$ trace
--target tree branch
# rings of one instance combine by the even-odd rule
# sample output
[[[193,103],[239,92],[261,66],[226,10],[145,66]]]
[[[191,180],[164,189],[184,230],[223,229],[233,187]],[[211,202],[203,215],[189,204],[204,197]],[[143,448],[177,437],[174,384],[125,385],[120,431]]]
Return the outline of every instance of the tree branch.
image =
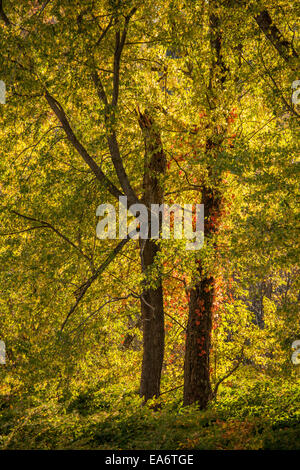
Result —
[[[0,17],[4,22],[6,26],[9,26],[11,23],[4,11],[3,8],[3,2],[4,1],[0,0]]]
[[[69,244],[77,251],[91,264],[91,259],[76,245],[67,237],[63,234],[51,224],[45,221],[34,218],[20,213],[14,210],[9,211],[14,214],[27,220],[39,223],[41,225],[24,230],[25,231],[34,230],[32,229],[41,228],[48,228],[55,232],[57,235]],[[24,231],[22,231],[18,233],[22,233]]]
[[[256,15],[254,18],[259,27],[272,44],[277,50],[279,54],[291,67],[296,69],[295,59],[298,59],[298,55],[291,42],[285,40],[280,31],[277,27],[273,22],[267,10],[263,10],[260,14]]]
[[[212,398],[215,399],[217,395],[218,389],[221,383],[234,373],[242,363],[243,359],[244,358],[240,357],[237,362],[235,366],[226,374],[217,382],[212,393]]]
[[[83,145],[79,141],[75,135],[72,129],[65,113],[62,107],[59,102],[46,91],[45,93],[45,97],[48,103],[55,114],[61,123],[64,130],[69,140],[80,155],[91,169],[95,175],[98,180],[105,185],[108,190],[115,198],[119,199],[120,196],[123,196],[122,192],[110,181],[100,168],[95,161],[89,154]]]
[[[82,300],[86,292],[92,284],[104,271],[115,258],[117,255],[131,238],[129,234],[126,239],[125,237],[112,251],[101,265],[97,269],[93,275],[83,284],[78,288],[76,292],[78,295],[77,299],[75,303],[69,311],[61,327],[61,331],[63,330],[70,317],[76,309],[79,304]]]
[[[85,318],[77,327],[73,329],[70,333],[72,333],[77,330],[81,327],[86,324],[86,322],[92,318],[97,314],[107,305],[111,303],[121,301],[121,300],[125,300],[132,296],[135,297],[137,297],[133,294],[128,294],[128,295],[121,297],[114,298],[110,299],[103,303],[100,307]]]
[[[113,78],[113,91],[111,105],[109,102],[102,82],[95,68],[92,74],[92,78],[95,85],[98,96],[100,100],[104,105],[105,109],[105,121],[107,136],[107,141],[112,161],[121,186],[128,199],[129,205],[140,203],[131,185],[124,167],[114,126],[115,112],[117,105],[119,93],[120,67],[121,56],[124,47],[127,34],[129,21],[132,16],[136,12],[137,8],[133,8],[125,19],[125,23],[122,35],[120,35],[120,31],[116,31],[116,42],[114,55]]]
[[[114,56],[114,63],[113,86],[113,90],[112,107],[116,107],[118,101],[119,91],[119,81],[120,63],[121,57],[125,42],[128,30],[129,21],[136,11],[137,9],[135,6],[125,18],[125,24],[123,29],[122,36],[120,36],[120,31],[116,31],[116,44]]]
[[[107,98],[101,79],[98,74],[96,70],[96,68],[92,74],[92,78],[95,85],[98,96],[100,101],[104,104],[107,109],[108,106],[108,102]]]
[[[0,233],[0,236],[8,236],[15,235],[27,232],[32,231],[39,228],[45,228],[45,226],[43,225],[38,225],[40,226],[29,227],[29,228],[17,231],[10,232],[4,233]]]
[[[101,42],[104,38],[111,27],[113,22],[113,15],[110,19],[109,23],[108,24],[104,30],[102,32],[100,36],[95,45],[95,47],[97,47],[99,46]]]
[[[119,146],[115,130],[110,131],[108,128],[107,140],[109,148],[112,161],[120,184],[122,188],[128,199],[129,205],[136,204],[140,203],[140,202],[133,189],[129,181],[129,179],[125,170],[122,159],[120,153]]]

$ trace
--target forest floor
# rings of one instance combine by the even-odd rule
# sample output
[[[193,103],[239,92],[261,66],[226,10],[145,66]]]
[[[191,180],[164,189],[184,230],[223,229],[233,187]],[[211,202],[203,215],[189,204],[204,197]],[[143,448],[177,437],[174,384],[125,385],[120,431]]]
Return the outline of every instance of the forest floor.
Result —
[[[246,449],[300,449],[300,378],[281,379],[259,378],[250,383],[237,377],[222,385],[217,401],[212,402],[207,410],[201,412],[194,407],[183,408],[181,402],[182,389],[171,393],[157,412],[150,406],[142,406],[136,391],[121,389],[117,386],[110,389],[87,388],[76,395],[43,398],[34,396],[0,396],[0,449],[75,449],[152,450],[201,449],[214,450],[231,449],[235,450]]]

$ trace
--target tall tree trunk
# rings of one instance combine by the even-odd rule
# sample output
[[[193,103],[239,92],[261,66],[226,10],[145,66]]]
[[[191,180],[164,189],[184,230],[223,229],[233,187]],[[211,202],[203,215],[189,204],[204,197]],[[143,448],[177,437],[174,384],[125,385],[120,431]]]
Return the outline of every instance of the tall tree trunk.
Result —
[[[156,280],[154,287],[147,288],[147,278],[155,261],[156,256],[159,251],[159,247],[155,241],[150,239],[144,240],[140,239],[140,253],[143,273],[145,274],[145,286],[141,300],[141,306],[143,329],[143,357],[140,390],[140,395],[146,401],[154,397],[158,397],[160,393],[160,384],[164,353],[164,338],[165,336],[164,325],[163,289],[160,274]],[[147,111],[143,113],[138,110],[139,123],[143,133],[145,145],[145,155],[143,189],[143,196],[142,201],[149,209],[152,204],[163,204],[163,187],[161,179],[166,170],[166,158],[162,146],[160,135],[153,120]],[[149,231],[152,225],[149,222]]]
[[[161,280],[159,280],[155,288],[145,289],[141,300],[141,308],[143,327],[143,355],[141,379],[140,390],[140,395],[146,401],[154,397],[158,397],[160,393],[160,384],[164,353],[164,335],[165,337],[164,324],[163,293]],[[147,275],[147,269],[153,265],[159,247],[151,240],[141,240],[140,245],[141,258],[144,273]]]
[[[204,277],[195,287],[190,293],[189,310],[189,316],[188,320],[184,372],[184,405],[186,406],[197,402],[201,409],[205,409],[211,396],[210,373],[210,349],[211,339],[213,299],[214,281],[213,277]],[[201,265],[198,269],[201,276]]]
[[[187,325],[184,373],[184,406],[197,403],[201,409],[205,409],[212,395],[210,377],[210,357],[211,337],[213,321],[213,312],[215,288],[215,280],[213,275],[205,272],[200,258],[197,266],[198,276],[194,287],[190,293],[188,327]],[[210,3],[211,11],[209,19],[212,57],[209,87],[215,100],[215,107],[220,106],[218,92],[222,90],[229,71],[224,62],[222,54],[222,31],[219,17],[213,11],[217,2],[213,0]],[[217,232],[220,222],[221,214],[222,196],[218,188],[220,181],[220,177],[212,177],[212,168],[208,167],[209,183],[204,183],[202,189],[202,201],[205,215],[204,228],[205,239],[209,240],[213,234]],[[213,124],[213,137],[206,138],[206,153],[211,153],[211,160],[215,159],[213,154],[225,136],[227,129]]]
[[[215,293],[215,280],[213,275],[209,275],[204,271],[201,258],[199,260],[197,269],[198,279],[190,292],[189,305],[189,314],[186,335],[185,357],[184,370],[184,405],[186,406],[198,402],[199,408],[205,409],[211,397],[210,368],[210,358],[211,336],[213,321],[213,309]],[[202,201],[204,205],[205,213],[205,218],[204,229],[206,238],[211,236],[217,229],[220,219],[220,211],[221,199],[219,195],[211,190],[203,190]]]

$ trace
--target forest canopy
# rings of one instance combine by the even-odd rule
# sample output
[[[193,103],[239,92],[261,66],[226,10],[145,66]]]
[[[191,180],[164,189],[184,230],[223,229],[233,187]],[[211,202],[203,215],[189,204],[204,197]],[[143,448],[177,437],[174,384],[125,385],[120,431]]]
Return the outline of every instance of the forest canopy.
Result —
[[[47,0],[0,0],[0,339],[5,344],[4,359],[0,365],[0,448],[7,449],[287,449],[300,449],[299,203],[299,142],[300,83],[299,60],[299,6],[288,0],[235,1],[199,0]],[[142,226],[127,209],[131,207],[150,215],[155,207],[189,207],[194,234],[198,230],[196,207],[203,207],[203,244],[191,250],[185,236],[176,236],[176,213],[169,214],[169,236],[161,236],[163,216],[157,217],[157,237],[142,236]],[[117,237],[99,236],[103,204],[117,211],[112,223],[119,227],[122,213],[132,227]],[[150,216],[146,222],[150,233],[154,226]],[[133,226],[137,236],[128,236]]]

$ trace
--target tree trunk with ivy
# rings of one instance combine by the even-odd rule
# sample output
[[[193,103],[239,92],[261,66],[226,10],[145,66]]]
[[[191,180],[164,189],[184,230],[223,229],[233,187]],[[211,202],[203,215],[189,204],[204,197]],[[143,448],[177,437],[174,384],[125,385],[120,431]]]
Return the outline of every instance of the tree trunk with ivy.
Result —
[[[215,277],[206,272],[201,259],[197,259],[197,279],[193,288],[189,294],[189,314],[186,335],[186,343],[184,373],[184,405],[186,406],[196,402],[202,410],[206,408],[212,394],[210,378],[210,359],[211,337],[213,322],[213,312],[215,292]],[[202,200],[205,210],[205,218],[204,229],[205,235],[208,239],[217,229],[220,218],[221,208],[221,196],[215,191],[204,189],[202,193]]]

